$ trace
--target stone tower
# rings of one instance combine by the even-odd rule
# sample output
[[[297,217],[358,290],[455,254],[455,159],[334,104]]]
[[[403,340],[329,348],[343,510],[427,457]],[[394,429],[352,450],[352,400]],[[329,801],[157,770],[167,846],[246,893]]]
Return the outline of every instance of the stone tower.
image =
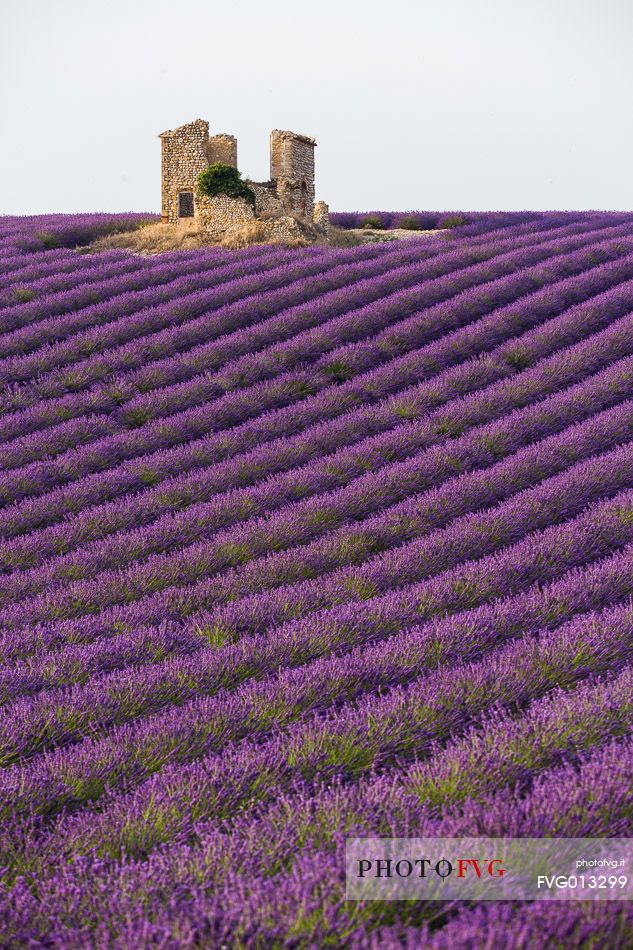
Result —
[[[315,195],[315,160],[314,151],[316,143],[313,138],[288,131],[272,130],[270,138],[270,178],[275,183],[278,196],[282,204],[290,213],[299,212],[303,217],[312,218]]]
[[[182,217],[192,217],[194,213],[194,186],[198,176],[209,164],[206,151],[209,140],[209,124],[205,120],[199,119],[173,130],[169,130],[160,134],[162,163],[161,174],[162,188],[161,213],[163,222],[173,222]]]

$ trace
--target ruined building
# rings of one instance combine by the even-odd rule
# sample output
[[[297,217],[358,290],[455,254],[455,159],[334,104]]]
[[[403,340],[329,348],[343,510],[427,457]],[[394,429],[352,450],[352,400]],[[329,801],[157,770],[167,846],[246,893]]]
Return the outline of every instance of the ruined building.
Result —
[[[226,134],[209,135],[209,122],[199,119],[192,123],[161,133],[162,165],[162,222],[174,223],[184,218],[196,218],[206,230],[220,235],[253,219],[299,219],[311,222],[318,229],[325,230],[327,226],[327,207],[324,202],[315,202],[314,139],[288,131],[272,130],[270,138],[270,179],[265,182],[246,182],[255,194],[255,207],[243,199],[219,195],[212,197],[200,194],[197,189],[198,175],[210,164],[221,162],[237,168],[237,142],[234,136]]]

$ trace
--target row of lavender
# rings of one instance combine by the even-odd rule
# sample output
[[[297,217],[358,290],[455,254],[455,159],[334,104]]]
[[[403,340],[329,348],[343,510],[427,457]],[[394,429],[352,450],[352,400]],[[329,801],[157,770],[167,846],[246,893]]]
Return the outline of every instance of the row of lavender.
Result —
[[[7,373],[0,419],[4,448],[0,614],[0,915],[9,947],[351,946],[543,946],[547,928],[563,935],[566,947],[630,945],[633,919],[621,906],[504,905],[493,910],[349,903],[344,900],[345,835],[629,835],[631,830],[633,593],[633,225],[624,215],[577,214],[478,219],[449,245],[433,236],[399,247],[301,251],[201,252],[134,264],[125,255],[79,256],[76,272],[60,249],[9,257],[1,371]]]
[[[546,217],[564,221],[585,220],[602,216],[605,212],[549,212],[545,213],[529,211],[503,212],[427,211],[412,210],[404,211],[330,212],[330,224],[342,229],[372,228],[379,229],[432,230],[449,230],[460,236],[474,236],[493,229],[512,228],[524,223],[541,223]]]
[[[75,554],[59,556],[32,570],[11,575],[0,582],[0,603],[20,601],[20,605],[0,609],[0,627],[54,617],[74,616],[116,603],[133,601],[151,591],[191,583],[229,567],[269,555],[278,559],[282,550],[305,545],[324,535],[333,540],[333,533],[351,520],[363,520],[451,476],[489,466],[540,435],[560,431],[570,422],[624,399],[629,390],[633,363],[631,355],[559,397],[504,418],[501,422],[480,427],[452,443],[450,451],[429,448],[429,423],[408,425],[405,431],[363,442],[347,461],[340,452],[341,470],[334,468],[336,455],[250,489],[219,494],[213,501],[196,504],[178,515],[167,514],[141,531],[118,532],[112,538],[80,547]],[[366,538],[367,552],[402,541],[414,528],[405,515],[401,525],[396,521],[388,532],[380,520]],[[309,560],[303,559],[293,571],[286,556],[279,574],[295,581],[310,575]],[[605,439],[627,440],[626,422],[627,402],[623,422],[615,411],[616,436],[606,435]],[[590,425],[589,451],[598,451],[603,437]],[[630,351],[633,347],[631,332],[615,341]],[[593,355],[603,362],[602,336]],[[335,552],[323,563],[331,568],[337,565]],[[341,539],[341,559],[349,555]],[[262,575],[250,583],[261,589]],[[275,576],[271,560],[267,560],[271,576]],[[565,464],[571,465],[575,457],[570,453]],[[361,541],[356,530],[355,539],[360,549]],[[46,591],[34,599],[24,597]],[[188,604],[195,604],[191,591]]]
[[[165,525],[174,536],[171,544],[181,545],[186,541],[201,536],[201,527],[204,523],[209,527],[222,528],[227,522],[227,517],[235,519],[229,512],[238,510],[238,520],[255,515],[295,500],[297,480],[301,485],[301,495],[318,494],[330,485],[340,487],[344,480],[356,477],[369,466],[375,469],[388,460],[405,457],[428,442],[429,436],[441,435],[441,426],[448,424],[444,413],[434,413],[430,431],[428,421],[408,428],[403,442],[402,420],[388,404],[387,409],[391,409],[391,426],[387,426],[386,434],[380,438],[361,441],[351,455],[343,450],[333,454],[316,468],[312,464],[304,473],[300,468],[284,480],[289,484],[287,490],[280,496],[279,489],[285,483],[278,480],[272,488],[256,489],[228,498],[229,504],[228,513],[220,498],[211,508],[206,504],[192,506],[186,495],[181,495],[179,507],[190,505],[185,515],[174,519],[168,515]],[[564,361],[568,363],[573,356],[581,357],[581,365],[574,370],[576,374],[588,368],[596,369],[607,362],[630,353],[630,319],[626,316],[615,321],[595,339],[555,358],[550,370],[552,381],[556,380],[559,384],[565,380]],[[525,334],[522,340],[524,346],[529,343],[532,349],[540,343],[541,357],[562,341],[569,342],[570,325],[584,333],[596,328],[596,322],[586,318],[587,314],[583,313],[584,320],[579,321],[577,313],[573,311],[568,314],[547,323],[536,332]],[[149,547],[147,541],[140,544],[138,536],[133,536],[131,549],[121,544],[124,538],[117,539],[117,547],[102,543],[103,553],[92,569],[102,569],[111,560],[118,564],[133,557],[146,556],[152,549],[169,547],[169,537],[159,520],[148,537]],[[155,518],[178,502],[178,496],[172,492],[167,496],[154,492],[149,494],[147,500],[142,495],[140,504],[124,501],[120,507],[129,524],[136,526],[140,520],[147,520],[150,514]],[[86,560],[86,551],[82,550],[76,559],[62,558],[60,577],[72,577],[72,572],[80,571],[84,576],[91,563]],[[536,371],[530,371],[520,376],[520,386],[525,387],[527,379],[531,379],[537,393],[542,396],[548,389],[540,366]],[[26,554],[24,542],[15,542],[7,547],[6,565],[19,563],[18,558],[24,559]],[[72,546],[67,522],[61,532],[57,529],[45,533],[55,545],[57,538],[66,550]],[[233,488],[231,481],[221,480],[218,485],[218,476],[223,470],[216,467],[213,471],[211,483],[207,482],[206,494],[213,493],[214,485],[225,490]],[[32,553],[30,559],[36,554],[33,543],[40,545],[44,537],[39,533],[28,538],[25,543]],[[117,507],[109,505],[107,519],[112,529],[122,526],[121,521],[111,521]],[[148,511],[146,501],[152,498],[159,500],[159,505],[152,512]],[[198,494],[202,491],[203,479],[208,470],[204,470],[198,474]],[[40,582],[46,584],[53,578],[45,572],[40,578]],[[268,471],[260,465],[258,469],[258,477],[265,477]],[[226,471],[242,471],[242,465],[236,467],[233,462]],[[298,448],[312,443],[294,438]],[[295,454],[288,460],[296,466],[301,457]],[[501,389],[497,385],[492,391],[501,393],[509,388],[506,384]],[[623,369],[624,392],[627,380],[625,362]],[[275,444],[275,458],[279,458],[279,444]],[[57,550],[54,545],[49,551],[49,556]],[[261,496],[262,500],[257,506],[253,503]],[[44,553],[40,546],[39,560]],[[310,479],[315,487],[308,488]],[[396,420],[396,430],[390,432]],[[281,458],[276,466],[279,472]],[[24,593],[25,587],[21,586],[19,590]],[[219,512],[210,520],[214,511]],[[453,428],[460,423],[454,421]],[[495,357],[494,351],[488,356]],[[321,453],[325,446],[321,443]],[[573,375],[567,379],[573,381]],[[94,520],[94,511],[90,516]]]
[[[395,212],[384,211],[350,212],[330,212],[330,224],[342,229],[356,229],[360,228],[422,230],[449,229],[459,229],[460,234],[463,228],[467,234],[480,233],[483,228],[490,230],[494,228],[508,227],[526,222],[537,221],[543,217],[537,212],[491,212],[487,213],[455,211],[430,211],[411,210]],[[566,216],[568,220],[577,220],[581,215],[571,212],[559,214]]]
[[[56,248],[73,247],[88,243],[103,235],[134,229],[144,224],[159,221],[158,214],[131,212],[116,214],[95,213],[76,215],[55,214],[32,216],[0,216],[0,250],[17,256]],[[337,227],[346,229],[360,227],[370,218],[379,228],[393,228],[402,226],[423,229],[450,228],[469,235],[478,234],[498,228],[512,227],[525,222],[539,222],[545,217],[570,221],[603,214],[605,212],[504,212],[422,211],[416,210],[393,212],[380,211],[358,212],[334,212],[330,214],[330,222]]]
[[[628,253],[633,245],[622,239],[586,244],[584,249],[568,254],[558,247],[539,249],[537,259],[549,255],[542,267],[532,266],[535,255],[522,250],[470,267],[468,257],[458,256],[451,274],[432,279],[439,268],[447,264],[443,256],[425,266],[396,259],[381,262],[381,267],[392,265],[384,277],[373,261],[373,275],[348,288],[325,290],[312,308],[303,304],[284,309],[256,325],[204,341],[212,333],[204,316],[156,334],[152,345],[162,351],[186,345],[185,352],[144,365],[139,373],[126,368],[110,385],[92,385],[87,392],[52,401],[39,399],[32,407],[0,418],[3,438],[18,440],[13,456],[5,457],[5,467],[16,467],[29,461],[28,454],[42,454],[38,440],[21,438],[26,433],[52,427],[56,430],[37,437],[72,445],[72,434],[81,423],[59,422],[87,413],[111,416],[109,424],[122,428],[139,427],[153,418],[166,416],[236,389],[244,389],[267,378],[292,371],[309,360],[323,366],[330,382],[355,375],[419,345],[424,339],[419,328],[425,316],[439,321],[451,305],[436,306],[461,292],[452,321],[453,327],[490,309],[491,290],[498,307],[548,283],[612,261],[614,266],[591,277],[597,293],[601,280],[619,281],[628,276]],[[147,336],[115,351],[117,363],[130,366],[148,346]],[[238,324],[262,303],[248,299],[244,304],[228,306],[217,316]],[[71,375],[76,382],[93,365],[102,376],[114,361],[103,356],[79,364]],[[346,264],[333,270],[330,286],[352,278],[358,269]],[[577,286],[577,300],[582,300],[587,278]],[[359,346],[369,335],[373,339],[363,347]],[[406,289],[393,291],[400,281]],[[82,346],[73,338],[72,347]],[[222,322],[214,331],[221,334]]]
[[[5,251],[17,257],[52,248],[66,248],[86,244],[101,236],[123,231],[133,230],[145,223],[158,220],[158,216],[147,213],[130,212],[119,214],[89,213],[76,215],[55,214],[32,216],[0,216],[0,250]]]
[[[551,314],[571,303],[587,298],[613,283],[619,284],[630,274],[626,242],[605,246],[592,247],[569,258],[563,255],[562,260],[546,269],[504,280],[499,285],[489,283],[496,276],[495,268],[514,270],[519,265],[504,258],[492,267],[468,266],[456,285],[454,277],[447,284],[440,278],[438,288],[425,289],[424,283],[404,294],[395,293],[368,308],[355,308],[349,316],[333,317],[331,331],[328,324],[308,333],[305,347],[297,347],[303,336],[293,338],[286,344],[274,347],[274,366],[267,346],[257,359],[262,367],[255,378],[236,371],[233,383],[223,370],[214,386],[214,378],[207,373],[203,381],[196,378],[189,384],[176,384],[174,395],[178,401],[156,402],[156,394],[139,406],[140,418],[132,412],[127,420],[121,421],[118,408],[105,417],[100,426],[141,426],[133,431],[99,441],[98,419],[93,421],[98,431],[86,431],[86,422],[78,423],[81,442],[91,442],[88,448],[63,453],[71,434],[66,423],[25,440],[18,438],[13,455],[11,444],[6,446],[5,467],[18,467],[3,477],[7,500],[38,491],[38,481],[48,488],[54,471],[63,470],[62,483],[69,479],[69,470],[83,455],[89,465],[77,474],[84,474],[104,467],[95,457],[96,449],[102,449],[111,465],[117,443],[121,443],[119,458],[129,457],[164,445],[177,443],[208,430],[211,405],[223,424],[257,413],[248,410],[248,402],[254,402],[259,410],[294,403],[321,389],[328,389],[337,378],[358,377],[346,388],[354,390],[356,398],[372,399],[377,377],[385,378],[381,390],[401,388],[404,379],[403,372],[419,376],[419,367],[410,367],[422,342],[435,336],[443,329],[468,324],[459,336],[469,336],[468,318],[488,311],[498,303],[502,304],[558,276],[581,271],[579,279],[555,284],[556,295],[551,292],[549,284],[522,309],[526,313],[532,309]],[[347,331],[357,337],[363,334],[364,318],[378,330],[391,318],[392,323],[361,350],[357,343],[336,345]],[[445,296],[477,281],[486,283],[483,293],[473,287],[471,293],[457,299],[460,306],[454,307],[451,300],[446,306],[424,307],[428,297]],[[55,435],[60,436],[61,455],[56,461],[23,466],[30,452],[39,454],[52,451]],[[300,369],[287,369],[286,351],[293,362],[314,358],[326,347],[328,338],[331,353],[319,358],[310,373]],[[518,307],[508,309],[507,326],[525,325],[526,318]],[[627,254],[623,261],[587,274],[581,272],[613,256],[617,258]],[[348,301],[354,302],[359,298],[344,292],[334,296],[335,313]],[[182,412],[182,401],[186,403],[204,401],[205,409]],[[627,306],[626,290],[629,286],[625,283],[619,301],[614,301],[612,310]],[[260,383],[262,373],[279,377],[271,383]],[[227,395],[212,403],[208,402],[209,397],[227,389]],[[158,426],[153,421],[152,404],[157,404]],[[492,324],[499,324],[503,314],[495,315],[493,309]],[[370,367],[386,362],[387,366],[372,373]],[[171,414],[171,426],[165,426],[165,413]],[[233,394],[229,391],[237,385],[241,391]],[[458,361],[460,354],[453,353],[452,361]],[[288,311],[284,311],[279,322],[283,323]],[[335,392],[340,396],[344,388],[339,386]],[[221,344],[217,358],[221,358],[223,348]],[[447,339],[448,349],[455,349]],[[459,266],[453,257],[450,264]],[[237,366],[245,365],[242,358]],[[413,348],[412,356],[405,355]],[[247,336],[252,345],[252,334]]]
[[[184,283],[174,282],[182,274],[188,274],[193,262],[187,261],[174,268],[157,265],[153,277],[168,285],[126,296],[131,277],[107,279],[69,295],[67,291],[45,296],[43,300],[19,304],[3,310],[0,318],[5,332],[26,323],[26,330],[10,333],[3,338],[4,357],[39,349],[41,344],[63,339],[94,324],[107,324],[106,332],[119,331],[113,342],[119,344],[129,338],[119,334],[127,328],[128,320],[119,328],[119,317],[153,306],[160,300],[178,300],[178,304],[169,311],[171,322],[178,322],[196,317],[210,307],[217,307],[217,293],[200,298],[190,295],[183,302],[182,295],[190,291],[191,280]],[[227,287],[225,282],[249,272],[259,272],[266,269],[262,257],[270,258],[273,268],[288,260],[288,254],[274,249],[257,249],[231,263],[215,261],[213,257],[199,262],[199,271],[205,271],[207,265],[216,271],[208,276],[209,286],[222,283],[222,303],[248,295],[250,288],[237,282]],[[367,248],[348,252],[326,252],[321,249],[308,249],[300,254],[317,260],[325,271],[327,267],[324,257],[334,264],[352,260],[355,264],[362,258],[373,260],[376,273],[381,273],[382,258],[388,251],[384,249]],[[605,238],[628,233],[628,225],[607,219],[601,226],[585,223],[547,231],[551,240],[567,236],[601,230]],[[440,254],[447,249],[435,240],[421,248],[419,244],[397,253],[402,262]],[[81,337],[82,342],[100,351],[112,345],[110,338],[102,339],[98,331],[95,337]],[[271,275],[270,287],[283,286],[293,275],[283,271]],[[469,246],[471,263],[486,259],[486,251],[478,241],[476,253],[471,241]],[[314,261],[303,264],[308,270],[295,272],[296,278],[318,272]],[[506,249],[534,242],[533,236],[524,236],[522,240],[514,237]],[[74,307],[78,301],[83,302],[80,312],[60,320],[59,315]],[[58,319],[43,319],[50,307],[55,307]],[[144,333],[160,330],[153,322],[142,328]],[[345,285],[335,280],[331,288],[324,286],[323,291]],[[500,254],[504,248],[502,244],[494,248],[493,254]],[[257,293],[270,288],[260,285],[255,288]],[[296,267],[301,255],[295,254],[294,261]],[[94,296],[103,305],[95,307]],[[371,269],[365,268],[367,276],[371,276]],[[93,306],[85,306],[86,301],[92,302]],[[351,274],[350,282],[358,278]]]

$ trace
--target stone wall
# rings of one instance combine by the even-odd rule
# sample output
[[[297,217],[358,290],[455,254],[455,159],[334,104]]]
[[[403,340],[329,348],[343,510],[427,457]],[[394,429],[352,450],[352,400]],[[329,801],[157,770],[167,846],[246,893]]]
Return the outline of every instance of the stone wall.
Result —
[[[314,149],[316,144],[313,138],[288,131],[272,130],[270,137],[270,175],[273,180],[282,177],[301,178],[314,183]]]
[[[257,215],[278,215],[283,213],[283,206],[277,194],[276,184],[273,182],[255,182],[248,180],[247,184],[252,189],[255,194],[256,202],[255,206]]]
[[[162,156],[162,221],[173,222],[178,220],[179,192],[194,192],[197,177],[208,165],[206,150],[209,139],[209,123],[200,119],[174,130],[166,131],[160,135]]]
[[[276,180],[277,192],[278,196],[285,214],[296,215],[307,219],[312,216],[312,207],[307,187],[301,180],[291,178],[283,177]]]
[[[282,244],[288,246],[307,246],[314,243],[321,236],[314,227],[292,216],[279,216],[263,219],[257,217],[243,227],[227,231],[222,238],[222,245],[235,248],[250,246],[254,244]]]
[[[231,135],[223,133],[209,137],[206,149],[206,154],[209,165],[219,162],[237,168],[237,141],[235,137]]]
[[[285,169],[288,162],[286,140],[283,133],[278,130],[273,130],[270,135],[270,177],[273,181],[285,174]]]
[[[276,182],[278,195],[285,212],[297,214],[303,217],[312,218],[315,195],[315,164],[314,159],[315,139],[287,131],[272,130],[270,140],[270,159],[271,179]]]
[[[329,208],[326,202],[322,201],[319,201],[314,204],[313,219],[314,226],[322,233],[326,235],[328,234],[330,226],[329,217]]]
[[[241,227],[255,219],[255,211],[249,202],[241,198],[234,198],[224,195],[209,196],[196,193],[196,217],[203,229],[211,235],[221,237],[228,231]]]

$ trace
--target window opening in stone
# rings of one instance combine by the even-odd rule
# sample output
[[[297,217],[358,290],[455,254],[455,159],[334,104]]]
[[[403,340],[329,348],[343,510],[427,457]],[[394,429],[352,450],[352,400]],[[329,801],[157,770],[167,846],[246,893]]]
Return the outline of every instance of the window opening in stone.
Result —
[[[179,217],[194,217],[194,211],[193,192],[181,192],[179,195]]]

